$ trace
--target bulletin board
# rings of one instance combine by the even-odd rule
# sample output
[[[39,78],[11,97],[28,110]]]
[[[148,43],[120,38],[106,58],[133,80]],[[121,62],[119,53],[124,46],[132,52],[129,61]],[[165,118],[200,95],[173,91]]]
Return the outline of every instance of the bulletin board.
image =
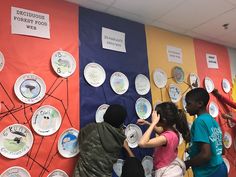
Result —
[[[125,123],[126,127],[129,124],[136,124],[138,117],[135,110],[135,103],[137,99],[141,97],[135,90],[135,79],[138,74],[143,74],[149,78],[149,77],[145,31],[144,25],[117,17],[84,8],[80,8],[79,21],[80,31],[79,35],[80,41],[80,104],[81,107],[80,112],[80,124],[82,128],[88,123],[95,122],[95,117],[96,111],[101,104],[122,104],[126,109],[128,114]],[[125,38],[126,52],[119,52],[102,48],[102,43],[101,39],[102,27],[125,33]],[[92,62],[98,63],[104,68],[106,75],[105,83],[98,87],[93,87],[86,81],[83,74],[85,66]],[[129,83],[129,88],[125,93],[120,95],[115,93],[112,89],[110,83],[110,77],[115,72],[121,72],[127,76]],[[152,150],[135,148],[132,150],[138,158],[142,159],[146,155],[150,155]],[[151,102],[151,92],[150,92],[143,96]],[[140,126],[144,133],[144,127]]]
[[[54,71],[51,65],[51,57],[54,52],[58,50],[64,50],[72,54],[76,61],[77,68],[79,69],[78,42],[78,27],[78,9],[75,5],[62,1],[55,0],[47,1],[35,1],[27,0],[23,1],[11,0],[5,0],[0,7],[1,15],[0,19],[1,23],[0,28],[0,50],[4,56],[5,60],[5,64],[3,68],[0,72],[0,102],[1,106],[0,117],[0,131],[13,124],[20,124],[25,126],[33,133],[33,144],[28,153],[21,157],[13,159],[9,159],[0,154],[0,173],[13,166],[19,166],[27,170],[31,176],[46,176],[55,169],[60,169],[64,171],[71,177],[77,157],[71,158],[62,157],[58,152],[57,145],[59,137],[64,130],[72,127],[79,130],[79,83],[78,79],[79,75],[78,69],[69,78],[63,78],[57,75]],[[50,21],[50,39],[21,35],[11,34],[11,7],[16,7],[48,14]],[[26,73],[35,74],[41,77],[44,81],[46,85],[46,94],[42,100],[34,104],[27,104],[20,101],[16,96],[14,92],[14,84],[18,77]],[[40,136],[34,131],[31,125],[32,114],[42,105],[50,105],[56,107],[60,112],[62,119],[62,123],[58,131],[49,136]]]
[[[231,96],[232,90],[228,93],[225,93],[222,88],[222,81],[225,77],[230,83],[232,89],[232,82],[229,54],[227,48],[223,46],[211,43],[206,41],[195,39],[194,40],[194,44],[197,68],[198,74],[200,78],[202,87],[204,87],[204,79],[206,76],[210,77],[214,84],[214,88],[218,89],[219,93],[228,98],[231,99]],[[234,173],[235,175],[235,159],[236,155],[235,153],[236,151],[234,145],[235,137],[235,133],[234,128],[229,127],[226,120],[221,117],[221,113],[226,113],[224,108],[216,98],[211,94],[210,95],[210,102],[212,101],[216,103],[219,109],[219,115],[215,118],[219,124],[222,130],[223,135],[223,137],[225,133],[229,133],[232,139],[232,143],[230,147],[229,148],[225,148],[225,154],[224,158],[226,158],[230,165],[229,176],[233,176]],[[218,68],[209,68],[207,65],[206,58],[206,54],[213,54],[217,56]]]

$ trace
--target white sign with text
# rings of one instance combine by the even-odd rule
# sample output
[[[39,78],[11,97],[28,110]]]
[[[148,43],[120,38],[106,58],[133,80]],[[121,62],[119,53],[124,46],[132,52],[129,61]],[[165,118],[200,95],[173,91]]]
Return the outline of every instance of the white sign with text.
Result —
[[[206,54],[206,59],[208,68],[213,68],[218,69],[218,65],[217,56],[212,54]]]
[[[113,30],[103,27],[102,28],[102,46],[105,50],[106,49],[122,52],[126,52],[125,41],[125,33]]]
[[[49,15],[47,14],[29,10],[24,9],[15,7],[11,7],[11,33],[13,34],[17,34],[26,35],[44,38],[50,39],[50,30]]]
[[[182,50],[183,49],[179,48],[173,46],[167,45],[167,52],[168,60],[169,62],[182,63]]]

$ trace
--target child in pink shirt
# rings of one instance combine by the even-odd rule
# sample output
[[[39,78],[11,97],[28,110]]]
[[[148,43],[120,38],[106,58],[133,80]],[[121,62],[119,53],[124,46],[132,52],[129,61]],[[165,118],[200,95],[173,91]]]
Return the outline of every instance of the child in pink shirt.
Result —
[[[140,119],[136,122],[140,125],[146,124],[150,126],[143,135],[139,142],[139,146],[143,148],[155,148],[153,156],[154,162],[155,173],[155,177],[183,177],[185,172],[185,166],[183,162],[177,157],[179,140],[179,136],[178,132],[180,132],[186,142],[190,142],[190,134],[188,125],[186,117],[183,111],[178,110],[177,106],[171,102],[163,102],[165,103],[158,104],[152,114],[152,122],[150,123],[145,120]],[[151,133],[154,131],[160,135],[151,139]]]

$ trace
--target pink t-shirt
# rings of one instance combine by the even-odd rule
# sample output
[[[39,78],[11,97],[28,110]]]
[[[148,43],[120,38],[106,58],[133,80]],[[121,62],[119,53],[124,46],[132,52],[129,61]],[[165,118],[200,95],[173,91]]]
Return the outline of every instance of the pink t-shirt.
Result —
[[[165,136],[167,140],[167,144],[166,145],[155,148],[153,156],[154,162],[154,168],[157,169],[167,166],[177,157],[178,149],[178,145],[179,141],[178,136],[174,131],[165,131],[159,136]]]

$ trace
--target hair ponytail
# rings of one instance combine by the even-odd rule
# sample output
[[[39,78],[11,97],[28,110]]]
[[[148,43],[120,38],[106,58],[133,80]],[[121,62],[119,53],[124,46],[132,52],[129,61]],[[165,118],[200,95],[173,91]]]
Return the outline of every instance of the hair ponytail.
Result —
[[[176,119],[176,129],[181,133],[183,138],[186,142],[186,143],[190,142],[190,132],[187,120],[186,115],[183,110],[179,109],[178,111],[178,115]]]

